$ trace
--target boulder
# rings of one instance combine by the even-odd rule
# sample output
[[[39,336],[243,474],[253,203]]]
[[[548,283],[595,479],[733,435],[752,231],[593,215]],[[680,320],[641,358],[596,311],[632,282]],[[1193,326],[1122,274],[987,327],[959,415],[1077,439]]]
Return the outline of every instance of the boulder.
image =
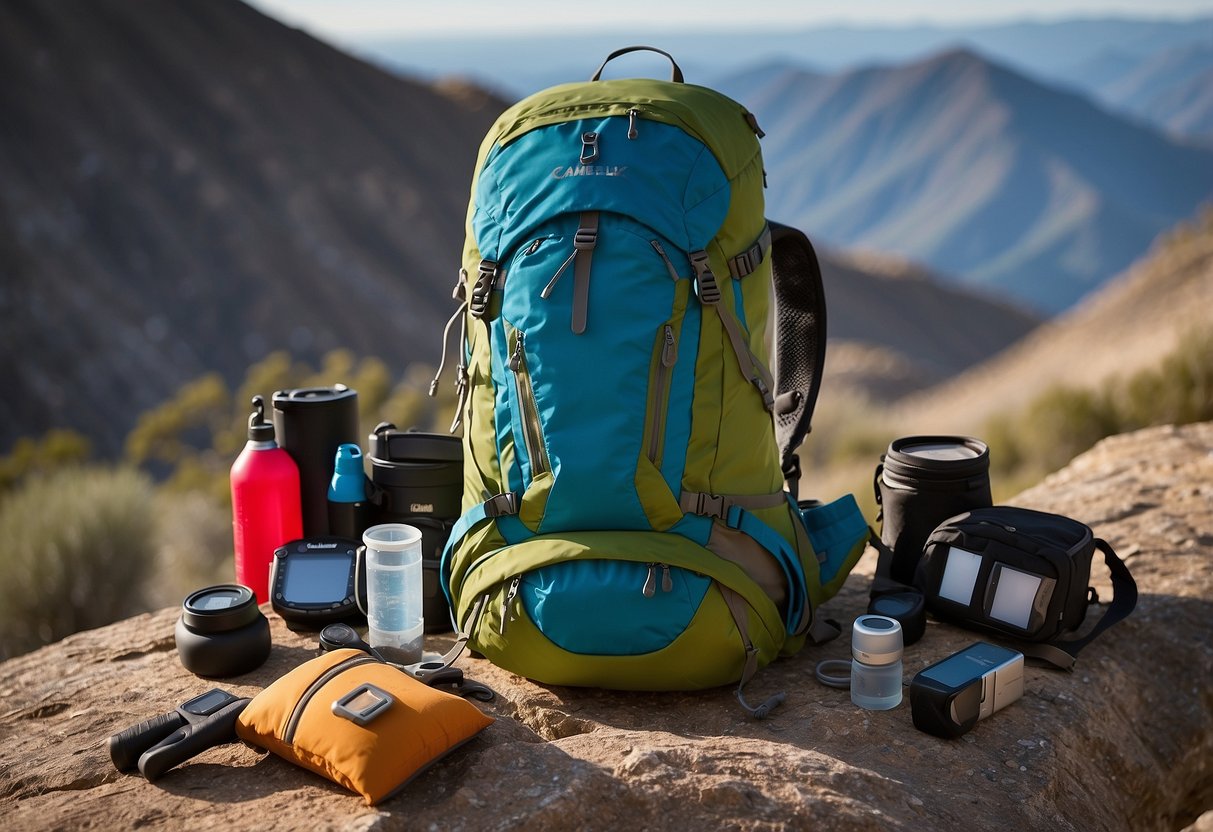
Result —
[[[88,631],[0,665],[0,810],[6,830],[103,828],[438,829],[930,829],[1171,830],[1196,822],[1213,802],[1213,423],[1152,429],[1109,439],[1011,502],[1081,518],[1117,548],[1135,574],[1141,595],[1136,612],[1085,650],[1073,674],[1028,666],[1023,698],[958,740],[944,741],[915,730],[907,702],[888,712],[868,712],[851,705],[847,692],[821,686],[813,679],[815,661],[849,655],[845,638],[771,665],[752,682],[752,697],[786,690],[787,701],[764,722],[746,718],[729,688],[692,693],[625,693],[538,685],[471,657],[460,660],[468,675],[497,691],[495,702],[478,705],[497,719],[485,732],[417,777],[399,795],[375,808],[324,779],[240,743],[213,748],[154,783],[113,769],[104,746],[107,736],[215,686],[184,671],[173,647],[174,608]],[[315,634],[291,633],[272,612],[274,646],[269,662],[254,672],[218,685],[249,696],[316,652]],[[953,626],[932,621],[923,640],[906,651],[906,677],[978,638]],[[847,623],[863,611],[875,559],[871,551],[824,613]],[[1102,598],[1111,594],[1102,562],[1093,577]],[[440,651],[451,643],[449,637],[430,637],[426,647]]]

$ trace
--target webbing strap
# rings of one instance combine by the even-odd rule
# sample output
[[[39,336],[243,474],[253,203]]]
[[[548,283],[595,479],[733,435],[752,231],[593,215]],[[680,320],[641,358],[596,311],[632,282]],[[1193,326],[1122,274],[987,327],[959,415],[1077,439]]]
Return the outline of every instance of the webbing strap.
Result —
[[[1086,636],[1074,639],[1056,639],[1048,643],[1025,643],[1017,645],[1026,656],[1038,659],[1064,670],[1072,671],[1078,654],[1082,649],[1108,628],[1127,617],[1135,608],[1138,593],[1136,583],[1123,561],[1106,541],[1096,538],[1094,544],[1104,555],[1105,563],[1108,567],[1113,588],[1113,599],[1098,622]]]
[[[774,411],[774,381],[772,375],[752,353],[738,320],[731,310],[721,304],[721,292],[710,266],[709,258],[705,250],[690,252],[689,257],[695,272],[695,288],[701,303],[714,309],[726,333],[742,374],[756,389],[762,398],[765,409],[769,412]]]
[[[584,332],[587,324],[589,297],[589,285],[591,269],[592,255],[597,242],[599,215],[597,211],[581,212],[579,226],[574,239],[575,254],[572,319],[571,328],[576,335]]]
[[[758,672],[758,650],[753,644],[749,632],[749,621],[748,604],[743,597],[731,589],[718,583],[718,588],[735,623],[745,649],[745,658],[742,671],[735,694],[740,704],[748,714],[756,719],[762,719],[769,715],[774,709],[786,699],[786,694],[782,692],[775,694],[757,707],[751,706],[744,697],[744,688]]]
[[[449,558],[452,551],[474,528],[487,519],[518,514],[519,502],[516,494],[511,491],[495,496],[471,508],[456,521],[452,527],[441,558],[444,591],[448,593],[448,601],[450,600],[447,579],[449,575]]]
[[[749,248],[728,260],[728,266],[730,274],[734,279],[741,279],[755,271],[768,255],[772,244],[772,233],[769,224],[766,224],[757,240]]]
[[[785,577],[788,599],[785,627],[788,635],[798,635],[808,628],[812,616],[805,576],[798,556],[784,537],[757,517],[739,506],[734,506],[728,513],[727,525],[746,534],[768,551],[780,566]]]
[[[680,507],[683,512],[726,519],[731,508],[736,506],[749,510],[766,509],[786,505],[787,501],[786,492],[782,491],[757,495],[717,495],[704,492],[696,492],[682,491],[680,497]]]

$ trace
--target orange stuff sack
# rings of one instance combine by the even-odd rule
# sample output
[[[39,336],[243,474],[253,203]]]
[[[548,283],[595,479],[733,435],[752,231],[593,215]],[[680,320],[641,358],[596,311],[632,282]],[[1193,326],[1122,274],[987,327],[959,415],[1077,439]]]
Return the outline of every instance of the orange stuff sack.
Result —
[[[371,806],[395,794],[422,770],[494,722],[465,699],[428,687],[396,668],[353,648],[328,652],[297,667],[257,695],[239,717],[235,731],[242,740],[317,773],[357,793]],[[334,704],[353,695],[342,716],[334,712]],[[367,719],[360,725],[354,718]]]

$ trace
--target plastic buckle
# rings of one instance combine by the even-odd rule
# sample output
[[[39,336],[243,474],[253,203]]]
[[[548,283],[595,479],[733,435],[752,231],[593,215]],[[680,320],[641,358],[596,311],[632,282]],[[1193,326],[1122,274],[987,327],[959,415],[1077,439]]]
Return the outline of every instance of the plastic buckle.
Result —
[[[596,246],[597,236],[597,230],[592,228],[579,228],[576,232],[574,238],[574,248],[578,250],[591,250]]]
[[[714,274],[711,270],[709,259],[706,251],[700,250],[689,254],[691,262],[696,273],[695,282],[696,293],[702,303],[712,305],[718,304],[722,296]]]
[[[582,134],[581,138],[582,144],[582,148],[580,156],[580,162],[583,166],[589,164],[597,159],[599,155],[598,144],[598,135],[596,132],[588,131]]]
[[[695,514],[710,516],[720,519],[724,519],[726,514],[725,497],[718,495],[699,493]]]
[[[492,497],[485,502],[485,513],[487,518],[492,518],[509,515],[516,515],[518,512],[518,506],[517,495],[512,492],[506,492]]]
[[[474,318],[482,318],[487,310],[493,284],[498,272],[498,264],[488,260],[480,260],[477,279],[472,289],[471,298],[469,302],[469,310]]]
[[[773,395],[763,379],[759,376],[756,376],[750,380],[760,394],[767,412],[773,412],[775,400]]]

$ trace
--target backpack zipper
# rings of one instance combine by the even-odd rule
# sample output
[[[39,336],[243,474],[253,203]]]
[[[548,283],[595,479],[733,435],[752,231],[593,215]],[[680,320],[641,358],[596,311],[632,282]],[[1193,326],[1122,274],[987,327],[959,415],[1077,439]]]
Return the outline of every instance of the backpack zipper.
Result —
[[[656,592],[656,572],[659,566],[662,571],[661,588],[663,593],[668,593],[673,591],[673,582],[669,564],[659,563],[647,563],[647,568],[646,579],[642,588],[642,594],[647,598],[653,598]]]
[[[283,732],[283,741],[289,745],[293,745],[293,739],[306,707],[323,686],[346,671],[356,666],[369,663],[380,663],[378,659],[365,655],[360,655],[348,658],[330,668],[309,685],[291,712]]]
[[[662,342],[660,355],[653,384],[652,407],[649,427],[650,431],[650,440],[648,450],[648,459],[656,465],[661,454],[668,408],[666,400],[670,381],[671,371],[677,360],[677,342],[673,326],[666,323],[660,335]]]
[[[524,443],[527,450],[532,472],[532,481],[537,474],[550,470],[550,464],[542,439],[540,422],[525,356],[525,333],[516,329],[514,350],[510,360],[510,367],[514,376]]]
[[[511,613],[510,608],[518,593],[521,579],[521,575],[515,575],[513,578],[503,599],[500,612],[499,632],[500,636],[505,634],[508,622],[513,617]]]
[[[664,263],[670,276],[675,282],[682,278],[678,273],[676,269],[659,240],[654,239],[650,243],[651,246],[660,257]]]
[[[627,111],[629,122],[628,124],[627,139],[632,140],[638,139],[637,120],[640,115],[640,109],[633,107]]]

